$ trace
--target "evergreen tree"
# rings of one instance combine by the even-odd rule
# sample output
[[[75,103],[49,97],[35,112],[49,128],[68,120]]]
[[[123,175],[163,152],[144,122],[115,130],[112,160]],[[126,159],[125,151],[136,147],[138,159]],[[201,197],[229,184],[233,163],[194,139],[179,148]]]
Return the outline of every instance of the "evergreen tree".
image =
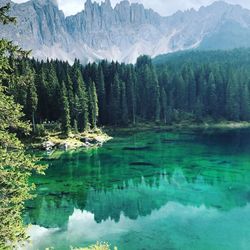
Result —
[[[9,94],[13,96],[14,97],[14,101],[25,107],[26,106],[27,94],[27,81],[28,83],[29,79],[27,79],[28,74],[27,73],[26,75],[28,66],[26,60],[22,61],[19,66],[13,59],[13,57],[11,57],[9,62],[13,70],[12,73],[12,77],[11,81],[7,82],[6,85],[8,88]]]
[[[159,122],[160,120],[160,109],[161,111],[160,102],[160,89],[158,81],[156,74],[156,73],[153,68],[152,73],[152,82],[153,86],[152,88],[154,107],[155,111],[154,120],[155,122]]]
[[[75,94],[74,109],[74,111],[73,120],[77,120],[78,124],[78,128],[80,132],[84,132],[83,131],[88,129],[89,120],[88,119],[89,114],[88,113],[88,98],[86,90],[86,88],[80,69],[78,65],[78,62],[75,62],[74,68],[73,70],[74,74],[73,79],[73,86]]]
[[[121,112],[120,105],[121,101],[120,100],[121,96],[120,85],[120,80],[118,74],[115,74],[113,82],[111,86],[110,102],[109,115],[109,120],[110,124],[118,125],[120,122]]]
[[[37,74],[36,73],[35,81],[38,94],[38,111],[40,123],[42,121],[48,120],[50,118],[49,115],[49,108],[50,108],[48,100],[49,95],[47,87],[48,85],[45,78],[44,66],[43,65]]]
[[[214,77],[216,88],[215,86],[216,100],[217,105],[216,110],[215,112],[217,117],[221,117],[225,116],[226,97],[226,86],[223,77],[223,69],[218,66],[220,65],[216,65],[214,71]]]
[[[70,112],[68,98],[67,91],[64,83],[63,81],[60,93],[61,94],[60,98],[61,102],[61,114],[62,132],[66,135],[68,135],[70,132],[71,127],[70,124]]]
[[[76,108],[78,121],[78,128],[80,132],[82,132],[88,129],[89,120],[88,119],[88,100],[86,91],[85,86],[84,84],[79,84],[77,92],[77,96],[76,100],[77,100],[76,104]]]
[[[227,88],[226,101],[226,106],[227,118],[230,120],[234,121],[238,121],[240,117],[240,109],[239,102],[240,104],[239,95],[238,89],[236,83],[235,75],[232,75],[229,80]]]
[[[84,131],[84,130],[88,129],[88,122],[89,124],[88,115],[88,100],[85,85],[82,81],[82,78],[79,83],[79,84],[77,92],[77,96],[79,101],[78,106],[79,115],[78,116],[78,127],[80,131]]]
[[[240,87],[240,116],[241,120],[246,121],[250,121],[250,96],[249,89],[247,85],[248,84],[242,84]]]
[[[207,94],[208,102],[207,100],[208,105],[207,110],[208,108],[208,113],[213,117],[215,117],[217,112],[217,101],[216,88],[214,76],[212,72],[209,75],[207,90]]]
[[[129,122],[128,115],[128,111],[127,98],[126,93],[125,84],[123,81],[120,83],[121,89],[121,121],[123,125],[129,124],[127,123]]]
[[[181,74],[175,74],[173,82],[174,82],[175,90],[175,94],[174,92],[175,98],[175,108],[182,111],[186,110],[186,103],[187,99],[184,97],[186,97],[185,84],[184,80]]]
[[[89,84],[89,116],[89,120],[92,128],[96,128],[97,123],[98,119],[99,112],[98,107],[98,100],[96,90],[95,83],[91,81]]]
[[[194,73],[191,67],[189,66],[187,70],[188,76],[187,81],[188,87],[187,85],[188,97],[188,111],[192,113],[194,112],[196,101],[196,83],[194,75]]]
[[[0,203],[0,249],[14,249],[17,243],[27,239],[24,225],[22,221],[22,212],[24,208],[24,202],[31,197],[30,192],[32,188],[29,184],[29,178],[33,170],[42,170],[35,166],[33,159],[24,152],[24,147],[13,131],[21,130],[25,133],[29,132],[30,129],[28,124],[22,121],[23,119],[22,107],[14,102],[13,97],[7,95],[3,86],[4,83],[13,81],[11,64],[10,66],[8,58],[10,54],[16,57],[25,57],[27,54],[11,42],[1,38],[0,43],[0,127],[0,192],[1,196]],[[0,7],[0,22],[5,24],[8,23],[13,22],[14,18],[10,18],[7,13],[10,7],[10,3],[4,7]]]
[[[127,74],[126,78],[127,80],[126,84],[128,103],[128,111],[130,115],[130,120],[132,120],[132,124],[134,125],[136,124],[137,108],[137,80],[135,71],[133,67],[132,66],[128,66]]]
[[[165,89],[162,87],[160,92],[161,96],[160,94],[161,111],[161,115],[162,119],[161,120],[166,124],[167,122],[168,110],[167,97]]]
[[[74,124],[75,116],[74,117],[75,112],[74,101],[75,100],[74,97],[73,83],[70,76],[68,67],[67,68],[66,79],[66,83],[68,95],[69,108],[70,112],[70,117],[71,125],[73,128]]]
[[[51,121],[55,121],[59,119],[60,109],[60,102],[59,104],[60,96],[60,86],[55,69],[55,66],[51,63],[47,62],[48,67],[46,71],[46,81],[48,85],[47,86],[47,91],[48,97],[47,95],[47,100],[49,107],[49,120]]]
[[[194,111],[196,121],[198,122],[202,122],[203,114],[204,109],[203,104],[201,100],[203,99],[199,96],[197,99],[195,107],[195,113]]]
[[[98,67],[98,73],[96,81],[96,85],[98,100],[98,108],[100,112],[98,113],[100,114],[99,117],[100,124],[105,124],[106,122],[106,98],[105,85],[103,72],[102,67],[100,64]]]
[[[149,94],[150,74],[150,68],[152,64],[151,59],[147,56],[140,56],[137,60],[135,70],[136,70],[138,86],[138,91],[140,91],[140,95],[138,95],[137,106],[138,113],[139,113],[142,120],[148,120],[148,118],[149,109],[153,108],[151,107],[148,94]]]
[[[33,127],[33,132],[37,131],[36,130],[35,115],[35,114],[37,110],[38,106],[38,99],[37,90],[35,84],[34,74],[32,73],[31,72],[30,79],[27,92],[27,107],[26,109],[30,119],[31,119]]]

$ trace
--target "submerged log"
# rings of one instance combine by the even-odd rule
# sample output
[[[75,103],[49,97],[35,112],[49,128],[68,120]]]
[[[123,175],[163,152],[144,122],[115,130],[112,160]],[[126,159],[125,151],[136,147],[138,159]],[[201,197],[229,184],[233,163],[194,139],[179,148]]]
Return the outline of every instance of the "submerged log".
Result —
[[[144,162],[133,162],[128,165],[132,166],[156,166],[152,163]]]
[[[139,147],[135,146],[133,147],[124,147],[123,150],[128,151],[137,151],[148,150],[151,148],[148,146],[137,146]]]

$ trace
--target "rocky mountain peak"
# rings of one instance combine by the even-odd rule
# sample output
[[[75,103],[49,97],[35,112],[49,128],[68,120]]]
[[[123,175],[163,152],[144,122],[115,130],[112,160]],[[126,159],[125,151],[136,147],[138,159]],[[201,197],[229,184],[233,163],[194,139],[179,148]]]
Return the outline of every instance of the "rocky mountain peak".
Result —
[[[106,0],[103,2],[101,2],[101,9],[112,10],[112,6],[110,0]]]
[[[42,6],[47,5],[52,5],[56,7],[58,7],[58,3],[57,0],[32,0],[33,4],[42,5]]]
[[[193,9],[184,12],[180,11],[170,17],[162,17],[151,9],[145,9],[141,3],[131,3],[127,0],[123,0],[112,8],[110,0],[106,0],[99,3],[89,0],[85,1],[85,9],[77,14],[67,17],[58,9],[57,0],[31,0],[21,4],[14,4],[10,15],[17,16],[18,26],[0,26],[0,36],[13,40],[24,48],[33,50],[33,56],[42,59],[48,57],[72,61],[77,57],[83,62],[105,59],[127,62],[135,62],[138,55],[147,54],[151,56],[182,50],[201,48],[222,48],[226,44],[225,49],[250,46],[250,11],[236,5],[231,5],[222,1],[218,1],[209,6],[201,8],[197,11]],[[0,0],[0,5],[5,4],[7,0]]]
[[[86,0],[84,7],[85,5],[85,11],[88,11],[86,10],[91,9],[93,4],[91,0]]]
[[[0,6],[3,6],[7,4],[8,3],[12,3],[13,4],[11,0],[0,0]]]

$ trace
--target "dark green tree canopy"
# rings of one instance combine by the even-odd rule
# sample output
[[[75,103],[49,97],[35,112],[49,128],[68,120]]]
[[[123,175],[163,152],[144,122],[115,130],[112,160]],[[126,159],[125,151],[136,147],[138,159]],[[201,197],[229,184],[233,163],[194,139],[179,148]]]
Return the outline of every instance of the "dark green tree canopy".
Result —
[[[15,82],[17,83],[23,80],[16,72],[12,61],[18,58],[24,58],[27,54],[11,42],[1,38],[0,43],[0,222],[0,249],[13,249],[17,242],[21,242],[27,238],[22,220],[22,211],[24,207],[24,201],[31,198],[30,191],[34,188],[28,184],[28,180],[32,172],[36,170],[41,172],[42,168],[35,166],[34,159],[25,153],[24,147],[16,135],[17,132],[27,134],[30,130],[30,124],[24,121],[24,116],[21,106],[15,102],[13,97],[9,95],[11,83]],[[14,21],[14,18],[9,17],[7,13],[10,6],[8,5],[0,8],[0,22],[6,24]],[[17,84],[15,88],[19,88]]]

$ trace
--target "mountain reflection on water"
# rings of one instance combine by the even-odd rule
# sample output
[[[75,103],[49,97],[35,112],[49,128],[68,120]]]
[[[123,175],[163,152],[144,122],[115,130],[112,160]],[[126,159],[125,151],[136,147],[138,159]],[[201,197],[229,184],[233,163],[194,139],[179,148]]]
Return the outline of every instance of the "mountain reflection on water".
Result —
[[[57,249],[67,249],[71,246],[83,246],[99,241],[108,241],[122,249],[249,249],[250,241],[250,160],[250,130],[245,130],[238,131],[201,133],[203,132],[174,133],[161,131],[133,134],[129,136],[116,135],[115,139],[100,149],[67,153],[47,160],[50,166],[45,177],[38,176],[34,180],[38,186],[36,199],[27,203],[25,217],[26,222],[32,224],[29,231],[34,244],[29,249],[43,249],[49,246],[53,246]]]

